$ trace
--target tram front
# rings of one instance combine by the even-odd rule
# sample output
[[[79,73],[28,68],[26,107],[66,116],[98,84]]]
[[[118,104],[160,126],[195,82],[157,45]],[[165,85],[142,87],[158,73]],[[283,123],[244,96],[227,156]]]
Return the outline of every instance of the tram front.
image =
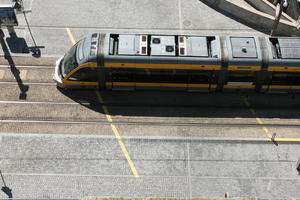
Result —
[[[53,78],[59,87],[66,88],[96,87],[99,85],[98,78],[97,64],[98,46],[99,34],[95,33],[88,36],[79,41],[62,57],[58,59],[56,63],[55,72]]]

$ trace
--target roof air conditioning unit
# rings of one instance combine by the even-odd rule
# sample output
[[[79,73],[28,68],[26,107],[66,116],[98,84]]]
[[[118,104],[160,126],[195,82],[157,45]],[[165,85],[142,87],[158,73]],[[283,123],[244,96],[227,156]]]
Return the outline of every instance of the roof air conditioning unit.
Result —
[[[179,48],[179,56],[185,56],[187,55],[186,48],[186,37],[184,36],[179,36],[178,40]]]
[[[141,35],[140,38],[140,45],[139,54],[141,55],[145,55],[145,57],[148,53],[147,46],[148,48],[148,36],[146,35]]]

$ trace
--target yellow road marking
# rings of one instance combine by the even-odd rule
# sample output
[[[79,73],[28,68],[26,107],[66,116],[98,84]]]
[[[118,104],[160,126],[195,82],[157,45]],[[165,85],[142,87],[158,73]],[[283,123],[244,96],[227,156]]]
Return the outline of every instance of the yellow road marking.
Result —
[[[68,28],[66,28],[67,33],[73,45],[76,44],[76,41],[70,29]]]
[[[123,141],[119,132],[117,128],[114,124],[111,123],[110,125],[117,139],[123,153],[129,165],[134,176],[137,178],[139,177],[139,174],[128,152]],[[111,115],[109,113],[107,106],[103,105],[104,103],[103,97],[102,96],[99,91],[96,91],[96,93],[98,100],[102,105],[102,107],[104,111],[106,117],[109,122],[113,122]]]
[[[124,154],[125,158],[126,158],[134,176],[137,178],[139,177],[139,174],[132,160],[131,159],[131,158],[126,148],[124,143],[123,142],[121,137],[116,126],[112,124],[111,123],[111,127],[115,135],[118,140],[120,146]]]
[[[256,120],[258,124],[262,125],[264,124],[262,120],[258,117],[257,118],[257,114],[255,110],[251,108],[249,108],[250,111],[255,118],[256,116]],[[262,128],[264,131],[268,136],[268,138],[273,139],[272,136],[272,135],[269,129],[268,128],[263,126]],[[249,107],[252,105],[248,102],[248,101],[243,95],[242,97],[243,99],[245,104]]]
[[[262,128],[265,133],[267,134],[268,138],[275,142],[300,142],[300,138],[285,138],[275,137],[267,127],[263,126]],[[257,118],[257,114],[255,110],[251,108],[248,109],[250,109],[250,111],[255,118],[256,116],[256,120],[258,124],[263,125],[264,125],[264,123],[258,116]],[[244,102],[248,107],[250,107],[250,104],[247,99],[243,96],[242,95]]]
[[[112,131],[114,132],[115,136],[116,137],[124,155],[132,171],[133,175],[137,178],[139,177],[139,174],[128,152],[116,126],[114,124],[110,124],[111,126]],[[96,91],[96,93],[98,100],[102,105],[102,107],[104,111],[106,117],[109,122],[113,122],[111,115],[109,113],[107,106],[104,105],[104,101],[99,91]],[[76,41],[70,29],[68,28],[66,28],[66,30],[71,41],[73,45],[76,44]]]
[[[300,142],[300,138],[275,138],[274,140],[277,142]]]

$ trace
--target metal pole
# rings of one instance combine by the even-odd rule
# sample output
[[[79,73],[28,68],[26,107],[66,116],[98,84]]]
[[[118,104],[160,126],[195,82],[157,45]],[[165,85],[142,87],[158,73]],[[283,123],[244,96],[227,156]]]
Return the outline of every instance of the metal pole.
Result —
[[[9,33],[11,36],[16,35],[16,33],[14,27],[15,26],[7,26],[7,29]]]
[[[271,36],[274,36],[280,20],[283,9],[283,5],[284,1],[282,0],[281,1],[281,2],[276,5],[276,10],[275,19],[271,33]]]

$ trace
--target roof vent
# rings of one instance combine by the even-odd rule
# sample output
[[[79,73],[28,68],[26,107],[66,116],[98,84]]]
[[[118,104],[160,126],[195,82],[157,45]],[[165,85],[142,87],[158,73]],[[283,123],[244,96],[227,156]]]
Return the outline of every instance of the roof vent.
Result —
[[[242,47],[242,51],[243,53],[247,53],[247,48],[246,47]]]
[[[174,50],[174,46],[166,46],[166,52],[173,52]]]
[[[161,41],[160,38],[153,38],[152,43],[155,44],[160,44]]]

